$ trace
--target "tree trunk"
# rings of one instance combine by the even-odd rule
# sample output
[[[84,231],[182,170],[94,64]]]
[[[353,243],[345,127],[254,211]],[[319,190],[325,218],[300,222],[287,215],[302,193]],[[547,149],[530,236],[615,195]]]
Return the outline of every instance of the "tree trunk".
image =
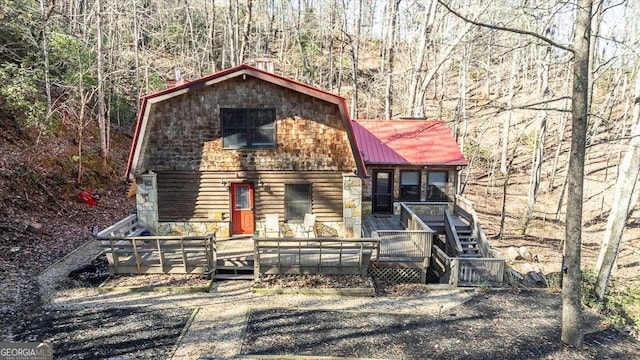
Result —
[[[385,54],[386,64],[385,68],[386,74],[385,101],[385,116],[386,120],[390,120],[392,117],[392,110],[393,90],[392,86],[393,82],[393,69],[394,55],[395,33],[400,0],[390,0],[388,4],[388,33],[386,39]]]
[[[562,304],[562,322],[561,341],[575,347],[580,347],[583,343],[583,335],[581,329],[582,320],[581,297],[581,245],[584,168],[586,133],[588,121],[588,99],[590,27],[592,0],[578,0],[575,24],[573,81],[572,100],[572,137],[568,173],[567,208],[565,232],[565,245],[563,261]]]
[[[44,74],[45,90],[47,101],[47,121],[52,111],[52,104],[51,87],[50,76],[49,51],[48,36],[48,32],[47,28],[48,18],[46,13],[45,0],[40,0],[40,4],[42,32],[42,48],[44,64]]]
[[[418,48],[418,52],[414,60],[409,90],[409,96],[406,109],[406,115],[411,116],[424,115],[424,109],[415,109],[416,96],[418,88],[420,75],[423,65],[426,52],[428,38],[435,19],[437,0],[432,0],[428,6],[428,11],[425,11],[425,15],[421,24],[420,41]]]
[[[525,234],[534,212],[536,202],[540,186],[541,175],[544,156],[545,143],[547,127],[548,113],[546,109],[548,106],[548,101],[551,96],[551,90],[549,87],[549,70],[551,58],[551,48],[547,46],[543,66],[542,74],[541,97],[544,103],[539,113],[539,117],[538,136],[535,142],[530,177],[530,184],[527,205],[527,209],[522,226],[522,233]]]
[[[633,210],[632,204],[636,202],[633,197],[639,193],[633,189],[640,187],[638,184],[640,167],[640,75],[637,75],[636,87],[634,97],[633,127],[631,133],[631,138],[627,147],[627,151],[621,163],[615,189],[611,208],[596,268],[598,274],[595,289],[596,296],[600,301],[604,300],[606,290],[613,266],[617,257],[624,229],[630,215]]]
[[[102,23],[102,14],[103,6],[102,0],[97,0],[97,76],[98,118],[100,145],[100,154],[106,163],[108,156],[108,144],[107,125],[105,115],[104,81],[103,57],[102,42],[103,44]]]
[[[500,169],[502,174],[508,177],[508,168],[507,164],[509,141],[509,136],[511,120],[513,112],[512,108],[513,106],[513,102],[515,82],[518,70],[518,52],[514,52],[509,80],[507,100],[507,114],[504,116],[502,132],[501,149],[501,165]]]

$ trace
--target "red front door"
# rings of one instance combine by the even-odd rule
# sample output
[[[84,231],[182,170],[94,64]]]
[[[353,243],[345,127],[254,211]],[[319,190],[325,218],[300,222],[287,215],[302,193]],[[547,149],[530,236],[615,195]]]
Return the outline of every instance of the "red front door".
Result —
[[[231,183],[231,192],[232,234],[253,234],[255,229],[254,226],[254,213],[253,209],[254,199],[254,191],[252,183]]]

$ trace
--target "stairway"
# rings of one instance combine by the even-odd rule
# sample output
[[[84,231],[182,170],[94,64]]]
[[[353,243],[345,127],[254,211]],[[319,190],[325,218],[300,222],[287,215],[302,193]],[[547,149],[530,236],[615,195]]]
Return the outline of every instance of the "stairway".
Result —
[[[254,261],[252,260],[240,258],[230,258],[228,259],[218,259],[216,265],[215,280],[254,280]]]
[[[475,258],[482,258],[483,256],[476,239],[473,235],[471,227],[468,225],[456,225],[455,229],[461,244],[463,251],[458,257]]]

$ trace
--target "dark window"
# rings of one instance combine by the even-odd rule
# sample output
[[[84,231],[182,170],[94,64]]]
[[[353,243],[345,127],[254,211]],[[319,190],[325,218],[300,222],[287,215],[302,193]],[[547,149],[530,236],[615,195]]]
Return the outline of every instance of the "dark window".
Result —
[[[420,201],[420,171],[401,171],[400,188],[400,196],[401,200]]]
[[[446,171],[430,171],[428,174],[428,178],[427,183],[428,187],[427,192],[427,200],[438,200],[447,201],[448,199],[446,191],[447,184],[447,180],[448,176]]]
[[[242,148],[262,148],[275,146],[275,109],[242,109],[220,108],[222,128],[223,144],[223,148],[235,149]]]
[[[303,220],[306,213],[311,213],[311,184],[285,184],[285,220]]]

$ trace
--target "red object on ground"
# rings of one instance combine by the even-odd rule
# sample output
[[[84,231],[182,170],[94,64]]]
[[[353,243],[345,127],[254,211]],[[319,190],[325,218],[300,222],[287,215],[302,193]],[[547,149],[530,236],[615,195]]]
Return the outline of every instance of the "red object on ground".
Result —
[[[81,201],[87,204],[92,207],[97,205],[97,200],[96,195],[95,195],[89,191],[85,190],[84,190],[78,194]]]

